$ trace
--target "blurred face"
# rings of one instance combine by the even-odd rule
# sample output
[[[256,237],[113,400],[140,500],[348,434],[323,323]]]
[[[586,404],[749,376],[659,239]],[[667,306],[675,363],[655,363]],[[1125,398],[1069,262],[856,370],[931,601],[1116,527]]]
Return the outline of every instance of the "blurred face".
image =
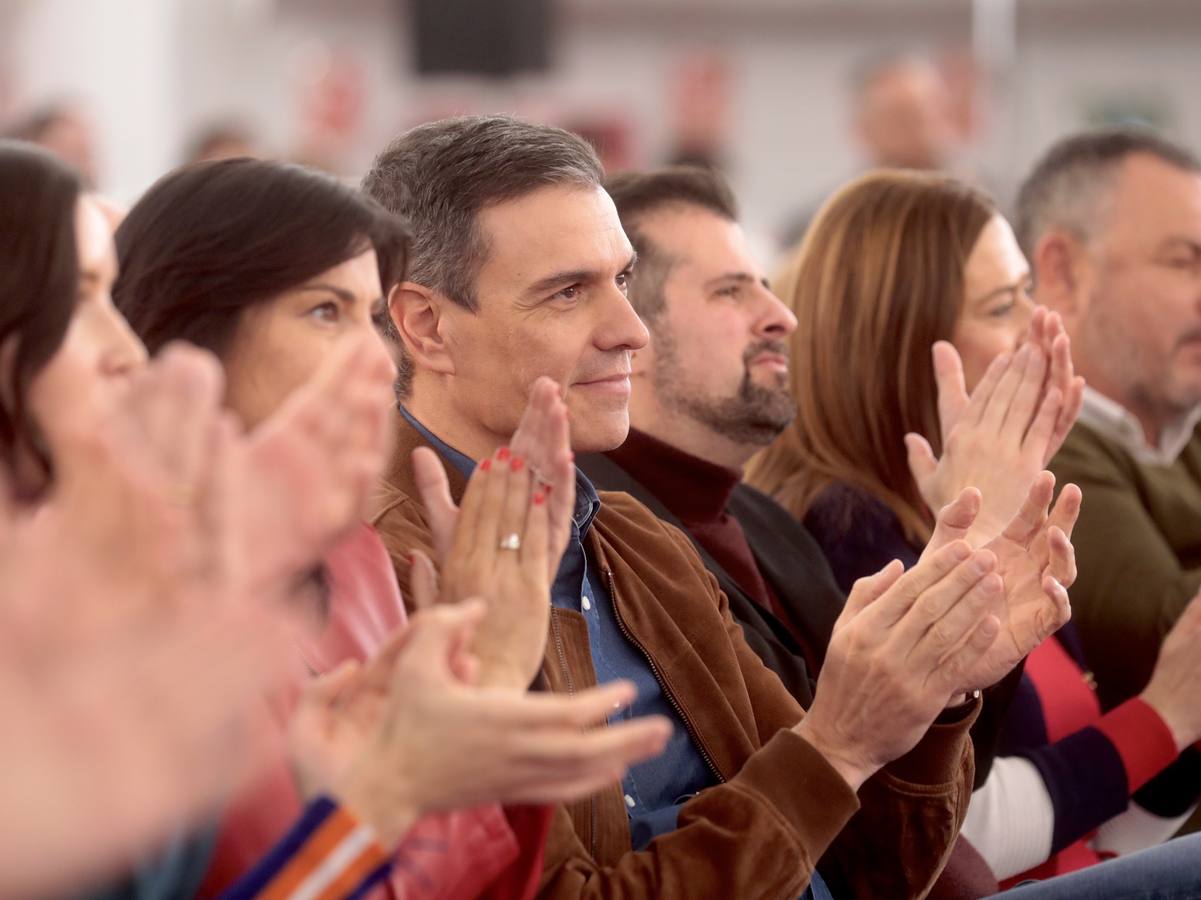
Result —
[[[634,255],[609,196],[599,187],[549,186],[482,210],[476,222],[486,239],[488,254],[475,283],[479,310],[472,312],[445,301],[441,325],[454,373],[447,381],[449,408],[439,414],[456,416],[473,445],[460,448],[469,453],[489,452],[497,443],[507,441],[515,430],[534,380],[545,374],[564,386],[575,452],[607,451],[623,443],[629,428],[630,352],[645,346],[649,335],[626,298],[626,286]]]
[[[1078,365],[1090,382],[1104,378],[1104,391],[1134,411],[1155,418],[1176,418],[1201,403],[1201,176],[1175,168],[1150,156],[1136,155],[1126,161],[1116,179],[1113,194],[1087,247],[1078,279],[1083,311],[1072,336]]]
[[[146,362],[146,350],[112,303],[111,290],[118,269],[109,219],[96,201],[84,195],[76,207],[76,239],[80,277],[76,308],[61,347],[31,383],[29,400],[34,417],[53,450],[57,438],[88,431],[122,394],[128,375]]]
[[[955,139],[950,100],[945,84],[934,67],[915,62],[898,65],[878,75],[864,90],[859,109],[859,133],[873,165],[921,169],[936,169],[945,165],[953,151]]]
[[[77,169],[89,184],[94,186],[97,178],[94,143],[91,124],[82,112],[71,109],[56,117],[38,137],[38,143]]]
[[[964,272],[965,292],[964,305],[951,340],[963,360],[966,386],[969,392],[975,387],[994,358],[1001,353],[1014,351],[1028,326],[1033,308],[1030,271],[1010,226],[1002,216],[997,215],[986,225],[970,254]]]
[[[770,290],[764,272],[754,258],[739,225],[702,208],[691,206],[660,210],[640,220],[638,227],[670,266],[662,286],[664,309],[650,321],[653,340],[649,354],[649,384],[662,410],[684,416],[737,443],[756,448],[770,443],[791,421],[795,412],[789,389],[788,338],[796,329],[796,318]],[[634,420],[635,427],[655,435],[655,422]]]
[[[312,378],[334,348],[347,338],[375,332],[372,316],[383,313],[383,301],[375,252],[371,249],[262,304],[247,308],[242,314],[224,362],[227,382],[227,405],[239,415],[247,427],[254,427],[272,414],[292,392]]]

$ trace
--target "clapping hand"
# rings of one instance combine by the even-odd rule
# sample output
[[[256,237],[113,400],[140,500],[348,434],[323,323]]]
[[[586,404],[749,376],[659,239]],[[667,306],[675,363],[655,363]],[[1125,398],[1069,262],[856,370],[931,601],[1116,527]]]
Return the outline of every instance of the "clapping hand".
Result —
[[[876,574],[856,582],[835,625],[809,714],[793,729],[816,748],[855,790],[878,769],[912,749],[946,705],[959,696],[997,640],[1002,627],[996,614],[1002,590],[996,555],[988,550],[972,550],[964,540],[954,540],[927,554],[907,572],[897,560]],[[978,498],[968,491],[939,513],[939,519],[952,519],[959,528],[969,527]]]
[[[1045,470],[1035,478],[1019,511],[1000,534],[982,548],[993,554],[1003,587],[995,611],[1001,626],[998,640],[978,662],[962,686],[966,690],[988,687],[1003,678],[1016,664],[1069,620],[1071,612],[1067,591],[1076,578],[1075,556],[1070,537],[1081,507],[1081,493],[1075,485],[1066,485],[1052,508],[1054,476]],[[961,511],[947,510],[923,554],[923,559],[942,551],[947,544],[962,539],[971,529],[970,521]],[[974,490],[968,494],[973,505],[979,506],[979,495]]]
[[[312,379],[291,395],[282,407],[252,433],[246,451],[253,520],[247,524],[250,537],[258,546],[255,563],[261,582],[268,584],[287,579],[315,564],[334,543],[367,514],[370,497],[386,462],[390,443],[388,421],[395,369],[381,341],[373,334],[347,340],[333,352]],[[265,544],[260,537],[270,534],[275,537]]]
[[[995,358],[969,398],[965,389],[962,363],[956,350],[948,342],[936,342],[932,351],[937,388],[942,456],[936,458],[926,438],[912,433],[905,437],[910,469],[921,494],[931,511],[941,508],[966,487],[976,487],[982,492],[983,506],[967,539],[979,547],[1001,532],[1020,507],[1033,480],[1059,449],[1079,414],[1083,395],[1084,380],[1073,373],[1069,342],[1058,315],[1036,308],[1026,341],[1015,355],[1003,354]]]
[[[604,727],[607,716],[634,699],[630,683],[617,682],[568,696],[523,693],[473,683],[478,669],[468,649],[485,620],[485,604],[472,599],[452,606],[433,605],[426,579],[413,579],[419,613],[366,667],[350,661],[308,687],[290,727],[292,752],[306,793],[329,790],[373,826],[385,845],[395,844],[419,814],[496,802],[512,804],[563,803],[590,795],[623,776],[628,766],[663,751],[671,724],[655,715]]]
[[[128,393],[88,429],[55,429],[58,481],[46,502],[33,514],[2,507],[0,642],[0,708],[10,728],[0,800],[12,827],[0,830],[8,861],[0,875],[0,892],[6,896],[53,893],[149,852],[170,830],[199,821],[265,759],[252,727],[262,696],[284,672],[297,626],[285,609],[252,593],[244,546],[247,495],[237,430],[220,409],[221,376],[214,359],[197,351],[175,347],[135,376]]]
[[[544,654],[550,611],[550,587],[570,535],[575,486],[566,410],[555,383],[548,379],[539,379],[512,445],[500,448],[476,467],[458,507],[453,502],[443,464],[432,450],[420,447],[413,455],[416,481],[430,524],[434,548],[440,559],[438,596],[442,603],[481,597],[486,601],[485,624],[477,630],[472,649],[478,659],[483,683],[525,689],[539,671]],[[434,569],[420,552],[413,553],[415,573]],[[518,444],[534,451],[539,466],[517,451]]]

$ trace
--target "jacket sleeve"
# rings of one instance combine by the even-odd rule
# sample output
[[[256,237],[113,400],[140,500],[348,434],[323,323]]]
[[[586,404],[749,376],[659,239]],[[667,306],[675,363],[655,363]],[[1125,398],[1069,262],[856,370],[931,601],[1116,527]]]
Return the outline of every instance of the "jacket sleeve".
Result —
[[[942,871],[966,813],[973,782],[973,756],[968,731],[979,712],[979,700],[950,723],[933,725],[915,748],[874,775],[859,791],[859,808],[840,831],[826,839],[829,850],[820,852],[822,874],[839,896],[904,898],[924,896]],[[730,616],[725,598],[709,575],[756,711],[780,709],[780,683],[741,639],[741,630]],[[790,727],[804,715],[798,708],[792,722],[768,720],[761,723],[761,732]],[[822,805],[819,797],[797,797],[803,810],[808,803],[810,815]],[[824,764],[824,759],[805,743],[805,747]],[[797,787],[805,795],[807,785]]]
[[[645,850],[627,852],[612,866],[599,865],[578,836],[565,806],[556,808],[547,839],[543,875],[538,896],[549,898],[643,898],[736,897],[748,900],[791,900],[804,891],[817,858],[859,806],[855,794],[823,757],[792,732],[780,731],[729,782],[705,791],[683,806],[676,829],[655,839]],[[406,499],[382,513],[374,523],[392,557],[403,590],[409,583],[409,553],[416,547],[428,550],[428,532],[415,504]],[[766,685],[773,681],[776,707],[782,694],[795,713],[784,717],[793,725],[801,713],[774,675],[764,668],[746,644],[738,625],[729,617],[724,596],[714,587],[714,595],[720,599],[728,631],[737,637],[739,652],[756,663],[752,674]]]
[[[974,766],[968,731],[979,712],[979,700],[952,723],[933,725],[916,747],[872,777],[859,791],[860,808],[835,838],[822,858],[821,871],[838,896],[909,898],[924,896],[942,871],[966,813],[972,787]],[[731,618],[724,598],[713,582],[730,637],[739,654],[742,670],[756,710],[778,707],[771,693],[779,691],[779,684],[740,637],[741,631]],[[784,726],[776,721],[768,727]]]
[[[612,866],[599,865],[579,839],[564,807],[558,810],[547,847],[546,868],[540,897],[629,900],[659,897],[684,898],[739,897],[748,900],[794,900],[807,886],[818,856],[858,806],[848,786],[814,749],[790,731],[782,730],[756,753],[730,781],[702,792],[682,808],[676,829],[655,839],[645,850],[627,852]]]
[[[392,868],[388,856],[378,844],[371,829],[330,799],[320,796],[310,804],[293,827],[254,868],[221,895],[222,900],[262,900],[302,895],[345,898],[362,897],[372,886],[381,882]]]
[[[1066,447],[1052,465],[1060,485],[1073,481],[1083,490],[1084,502],[1072,536],[1080,575],[1071,590],[1073,618],[1085,647],[1087,659],[1097,678],[1099,696],[1107,709],[1139,693],[1151,677],[1161,642],[1201,584],[1201,569],[1185,569],[1151,517],[1130,481],[1123,476],[1114,460],[1080,459]]]
[[[728,897],[792,900],[807,886],[817,862],[859,809],[858,797],[818,752],[790,730],[804,713],[749,647],[713,577],[704,568],[687,538],[675,529],[663,526],[709,583],[757,715],[761,747],[729,781],[702,792],[682,807],[676,829],[655,839],[645,850],[625,852],[613,865],[600,865],[578,836],[565,807],[557,808],[548,839],[540,898],[573,898]],[[869,886],[862,896],[917,897],[924,894],[944,864],[970,792],[971,763],[966,720],[953,726],[936,726],[911,753],[863,786],[875,809],[860,819],[856,833],[881,825],[891,832],[847,844],[852,851],[862,850],[848,884]],[[409,550],[429,540],[410,501],[375,523],[393,558],[403,587],[407,583]]]

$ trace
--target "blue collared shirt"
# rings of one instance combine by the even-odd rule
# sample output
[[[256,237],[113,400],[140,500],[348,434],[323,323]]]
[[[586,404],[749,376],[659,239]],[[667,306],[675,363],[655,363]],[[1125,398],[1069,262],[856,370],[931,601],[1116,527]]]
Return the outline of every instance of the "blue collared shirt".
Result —
[[[719,778],[706,764],[680,717],[668,701],[645,656],[621,631],[612,603],[608,578],[600,571],[584,540],[602,504],[596,491],[585,475],[576,469],[576,500],[571,536],[550,593],[552,605],[582,614],[586,620],[591,654],[599,684],[622,678],[634,682],[639,693],[633,705],[611,717],[611,721],[655,714],[667,717],[675,727],[664,752],[658,757],[630,768],[622,784],[629,818],[633,849],[643,849],[655,836],[675,830],[680,807],[696,793],[717,783]],[[445,460],[455,467],[464,477],[470,477],[476,462],[436,437],[401,405],[400,413]],[[830,897],[815,871],[813,886],[817,900]]]
[[[630,819],[632,841],[636,849],[645,846],[654,836],[674,829],[679,808],[697,792],[719,781],[701,756],[679,716],[667,700],[645,656],[622,633],[612,606],[608,579],[593,560],[584,540],[602,503],[589,479],[576,469],[576,503],[570,539],[551,590],[552,605],[580,613],[586,619],[590,649],[599,684],[622,678],[632,681],[637,686],[638,696],[631,706],[612,717],[612,721],[657,713],[670,719],[675,727],[663,755],[633,767],[624,779],[623,789]],[[432,434],[402,406],[400,411],[442,457],[466,477],[470,477],[476,463]]]

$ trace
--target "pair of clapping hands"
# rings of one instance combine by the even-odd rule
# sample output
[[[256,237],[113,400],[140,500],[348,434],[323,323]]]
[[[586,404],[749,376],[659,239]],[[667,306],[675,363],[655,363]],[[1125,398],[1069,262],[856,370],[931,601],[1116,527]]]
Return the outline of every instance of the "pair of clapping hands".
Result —
[[[946,342],[932,349],[938,388],[942,455],[937,458],[923,436],[907,435],[910,468],[924,500],[937,514],[933,534],[918,563],[906,573],[899,561],[856,583],[835,626],[812,708],[795,730],[818,748],[854,788],[883,766],[914,747],[942,709],[963,701],[970,692],[993,685],[1071,617],[1066,589],[1077,575],[1070,536],[1082,503],[1079,488],[1067,484],[1053,507],[1054,477],[1043,469],[1064,440],[1080,410],[1084,383],[1072,369],[1069,342],[1058,316],[1038,308],[1027,339],[1015,354],[997,357],[969,398],[958,353]]]
[[[570,534],[576,484],[566,410],[558,385],[545,377],[537,382],[513,441],[477,465],[459,505],[453,502],[443,464],[429,448],[417,449],[412,460],[440,566],[419,551],[413,552],[410,605],[417,609],[410,626],[366,666],[350,662],[315,682],[303,698],[291,727],[292,749],[307,794],[328,789],[374,827],[384,845],[394,844],[420,814],[497,802],[512,804],[560,803],[588,796],[622,777],[629,765],[662,752],[671,728],[662,717],[648,717],[597,729],[634,697],[633,685],[621,681],[568,696],[526,691],[542,665],[550,612],[550,586]]]

